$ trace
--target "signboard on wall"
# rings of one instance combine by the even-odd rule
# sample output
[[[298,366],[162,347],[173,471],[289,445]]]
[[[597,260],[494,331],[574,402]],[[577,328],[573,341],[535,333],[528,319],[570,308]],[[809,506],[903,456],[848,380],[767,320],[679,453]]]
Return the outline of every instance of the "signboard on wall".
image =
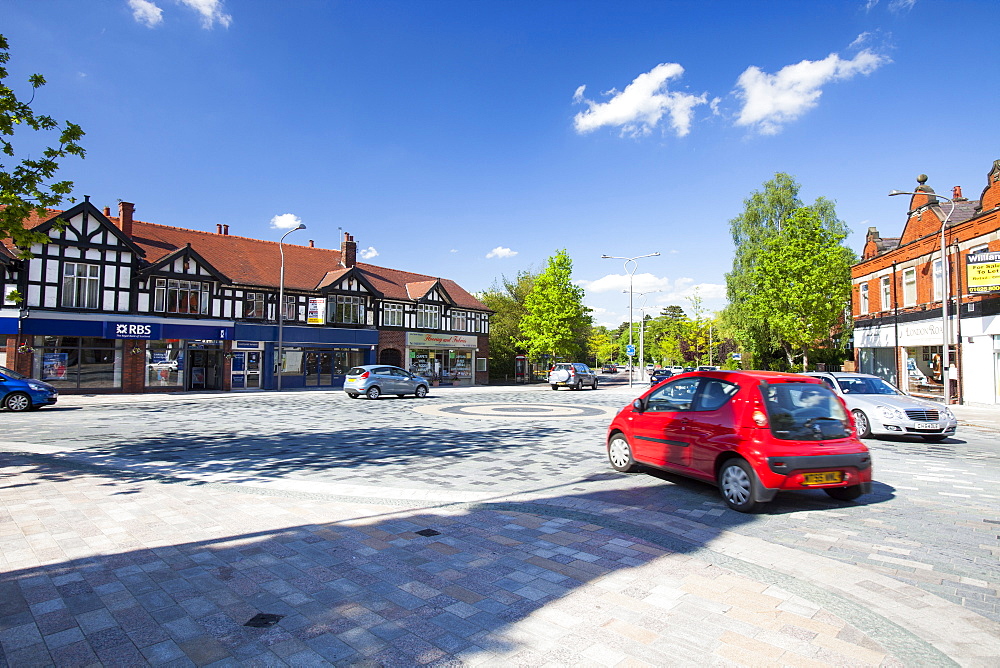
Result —
[[[968,293],[980,293],[1000,291],[1000,253],[981,253],[966,254],[966,263]]]
[[[109,339],[132,339],[155,340],[162,338],[161,333],[161,325],[158,323],[148,323],[104,321],[104,338]]]
[[[453,348],[476,348],[478,345],[478,337],[452,334],[421,333],[407,332],[407,347],[430,347]]]
[[[310,298],[308,303],[307,318],[307,324],[314,324],[321,325],[325,324],[326,298]]]

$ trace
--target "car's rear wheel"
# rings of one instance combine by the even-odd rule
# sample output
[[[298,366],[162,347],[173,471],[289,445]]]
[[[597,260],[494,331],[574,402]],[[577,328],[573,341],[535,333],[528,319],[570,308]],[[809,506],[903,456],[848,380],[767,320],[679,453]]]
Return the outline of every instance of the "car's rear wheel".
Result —
[[[581,380],[577,380],[576,384],[574,385],[573,389],[577,391],[581,391],[583,388],[583,381]]]
[[[870,422],[864,412],[856,409],[852,413],[856,424],[857,434],[859,438],[867,438],[871,436]]]
[[[944,440],[948,436],[944,435],[922,435],[922,437],[925,441],[932,442],[940,442]]]
[[[559,386],[554,384],[550,385],[552,390],[558,390]]]
[[[595,378],[592,384],[591,389],[594,390],[598,389],[598,382],[596,378]]]
[[[32,406],[32,402],[30,397],[28,394],[21,392],[15,392],[8,395],[4,401],[4,406],[9,410],[15,412],[20,412],[30,410]]]
[[[418,385],[414,392],[415,397],[420,398],[425,398],[428,393],[428,388],[423,385]]]
[[[623,434],[619,433],[611,438],[608,445],[608,453],[609,461],[613,468],[618,471],[627,473],[636,471],[638,467],[633,458],[630,445]]]
[[[854,486],[829,488],[824,489],[827,495],[834,499],[845,501],[852,501],[860,497],[862,493],[860,485],[852,485]]]
[[[376,400],[380,398],[381,392],[378,386],[371,386],[365,393],[368,399],[372,400]]]
[[[719,473],[718,483],[721,494],[727,506],[739,512],[748,513],[756,509],[758,504],[753,498],[753,488],[755,475],[750,465],[744,459],[731,459],[724,463]]]

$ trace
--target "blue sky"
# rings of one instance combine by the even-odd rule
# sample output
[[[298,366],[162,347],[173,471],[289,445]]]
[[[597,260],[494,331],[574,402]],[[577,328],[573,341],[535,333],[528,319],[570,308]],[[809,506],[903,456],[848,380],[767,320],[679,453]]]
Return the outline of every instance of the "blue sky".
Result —
[[[919,172],[943,195],[959,184],[968,198],[978,198],[998,150],[997,32],[1000,16],[996,1],[903,0],[714,2],[377,1],[261,0],[0,0],[0,29],[11,44],[10,84],[39,71],[50,82],[36,95],[35,109],[84,126],[87,158],[67,160],[59,174],[100,207],[131,200],[140,220],[212,231],[221,222],[234,234],[275,240],[300,221],[308,226],[285,241],[338,248],[340,228],[356,237],[360,254],[375,264],[454,279],[472,292],[488,288],[499,276],[540,269],[556,249],[567,248],[598,325],[627,320],[627,278],[621,261],[599,258],[662,253],[639,261],[633,290],[648,290],[645,305],[681,304],[696,287],[708,312],[724,306],[724,277],[733,257],[728,221],[741,212],[743,199],[779,170],[796,176],[806,202],[826,195],[853,232],[848,243],[858,251],[870,224],[889,237],[902,231],[908,201],[885,196],[892,189],[911,189]]]

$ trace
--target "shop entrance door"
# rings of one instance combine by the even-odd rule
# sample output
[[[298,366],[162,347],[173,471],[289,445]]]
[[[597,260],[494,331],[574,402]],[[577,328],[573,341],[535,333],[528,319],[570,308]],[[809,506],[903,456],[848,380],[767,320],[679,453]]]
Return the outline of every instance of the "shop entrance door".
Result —
[[[307,387],[331,386],[333,383],[332,377],[333,367],[333,352],[311,351],[305,354],[304,359],[305,383]]]
[[[222,372],[224,368],[221,351],[213,350],[202,350],[194,349],[188,351],[188,360],[190,372],[187,376],[187,390],[221,390],[223,386]]]

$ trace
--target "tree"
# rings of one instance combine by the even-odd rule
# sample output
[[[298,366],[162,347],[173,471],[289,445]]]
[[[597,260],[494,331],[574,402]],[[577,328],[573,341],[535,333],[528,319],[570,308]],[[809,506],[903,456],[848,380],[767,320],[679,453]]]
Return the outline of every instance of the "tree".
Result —
[[[545,270],[536,277],[533,288],[525,300],[526,314],[521,323],[521,343],[534,358],[546,354],[554,357],[577,357],[585,351],[587,338],[591,326],[590,309],[583,305],[584,290],[572,283],[572,261],[565,250],[558,250],[555,255],[549,258]]]
[[[600,365],[605,362],[614,361],[617,357],[616,341],[613,338],[613,332],[609,331],[606,326],[597,326],[592,328],[588,341],[588,358],[592,357],[595,361],[595,365]]]
[[[0,236],[9,236],[20,250],[21,257],[29,257],[32,244],[48,242],[48,236],[24,228],[23,223],[34,212],[47,217],[46,207],[56,207],[72,191],[73,183],[69,181],[51,181],[59,166],[58,160],[73,154],[84,158],[85,152],[78,142],[85,134],[79,126],[67,121],[61,125],[50,116],[36,114],[31,107],[35,91],[46,83],[42,75],[34,74],[27,78],[32,90],[31,99],[22,102],[6,83],[8,72],[5,65],[10,59],[8,40],[0,34],[0,149],[6,157],[15,158],[14,135],[17,127],[24,127],[36,132],[58,132],[57,146],[44,148],[38,158],[25,157],[8,169],[8,164],[0,164]]]
[[[495,313],[490,317],[490,352],[491,362],[489,366],[491,377],[514,376],[514,357],[527,351],[519,343],[522,337],[520,325],[527,314],[525,301],[533,286],[537,275],[528,271],[520,271],[513,280],[503,277],[488,290],[476,296]]]
[[[818,280],[823,274],[833,282],[841,281],[849,292],[849,269],[854,259],[853,253],[841,245],[848,229],[836,216],[834,204],[820,196],[813,205],[804,206],[798,196],[800,185],[789,174],[777,173],[773,179],[765,183],[763,191],[754,192],[744,203],[744,211],[730,222],[735,251],[732,271],[726,275],[728,305],[723,314],[727,329],[752,359],[755,368],[791,367],[795,359],[808,360],[808,347],[819,342],[817,333],[825,322],[827,339],[836,322],[821,316],[800,320],[798,326],[782,310],[796,305],[806,297],[795,294],[813,288],[820,289],[831,299],[840,299],[835,303],[827,303],[825,312],[843,310],[846,300],[825,281]],[[766,288],[761,283],[765,266],[769,272],[767,287],[774,301],[761,300]],[[774,259],[780,256],[785,264]],[[803,341],[812,336],[808,344]]]

